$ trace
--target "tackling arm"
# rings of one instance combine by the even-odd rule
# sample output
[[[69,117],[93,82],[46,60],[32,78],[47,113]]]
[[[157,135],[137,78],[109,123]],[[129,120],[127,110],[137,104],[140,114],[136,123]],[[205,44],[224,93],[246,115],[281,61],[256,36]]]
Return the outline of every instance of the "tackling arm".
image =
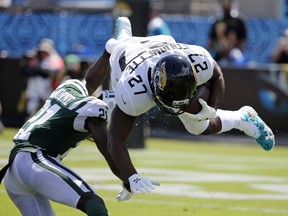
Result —
[[[112,116],[109,129],[108,148],[111,155],[114,161],[121,173],[123,177],[122,181],[123,181],[125,187],[118,195],[116,199],[120,201],[129,199],[132,196],[127,196],[126,189],[131,190],[132,194],[139,193],[149,193],[155,189],[155,185],[159,187],[160,183],[149,178],[138,175],[136,170],[133,165],[126,145],[126,141],[132,130],[133,129],[136,117],[130,116],[126,114],[116,105],[112,112]]]
[[[107,72],[109,68],[109,60],[110,54],[105,50],[102,56],[95,62],[91,65],[87,72],[87,74],[85,78],[86,83],[86,87],[88,91],[89,95],[92,95],[95,91],[103,82],[107,74]]]
[[[125,143],[129,136],[134,126],[136,118],[128,115],[121,111],[119,107],[116,105],[112,113],[112,116],[110,124],[109,132],[108,145],[110,153],[113,159],[122,173],[123,177],[122,181],[125,183],[129,183],[128,178],[137,172],[133,165],[129,155],[129,153]]]

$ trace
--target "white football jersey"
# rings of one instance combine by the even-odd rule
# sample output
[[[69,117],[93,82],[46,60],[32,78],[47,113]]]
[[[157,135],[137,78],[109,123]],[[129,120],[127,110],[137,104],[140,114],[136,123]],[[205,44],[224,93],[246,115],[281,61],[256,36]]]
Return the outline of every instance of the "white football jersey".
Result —
[[[132,37],[121,39],[116,41],[115,48],[110,57],[111,73],[111,83],[113,90],[115,90],[116,103],[122,111],[131,116],[138,116],[146,112],[156,105],[156,104],[152,98],[152,91],[150,85],[151,73],[159,60],[164,57],[171,54],[179,54],[186,57],[193,65],[197,73],[197,85],[200,85],[206,82],[212,77],[214,68],[214,60],[207,50],[199,46],[177,43],[171,36],[157,35],[159,36],[143,37]]]

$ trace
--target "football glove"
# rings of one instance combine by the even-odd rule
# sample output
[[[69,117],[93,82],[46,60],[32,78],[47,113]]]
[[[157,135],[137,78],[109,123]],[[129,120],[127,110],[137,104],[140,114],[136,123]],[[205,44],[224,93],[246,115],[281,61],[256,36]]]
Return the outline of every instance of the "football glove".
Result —
[[[195,119],[196,120],[201,121],[211,119],[215,117],[216,117],[216,110],[212,107],[209,106],[206,101],[201,98],[198,99],[198,100],[202,107],[201,111],[196,114],[191,114],[191,118]]]
[[[144,194],[145,193],[149,193],[153,190],[155,189],[154,185],[156,186],[160,186],[160,183],[154,180],[150,179],[146,177],[141,176],[138,174],[133,174],[133,175],[129,177],[130,188],[132,193],[133,194],[140,193],[140,192]]]
[[[124,185],[125,184],[120,185],[122,186],[122,190],[117,194],[116,199],[116,200],[120,202],[121,201],[125,201],[130,200],[133,195],[133,194],[128,191]]]

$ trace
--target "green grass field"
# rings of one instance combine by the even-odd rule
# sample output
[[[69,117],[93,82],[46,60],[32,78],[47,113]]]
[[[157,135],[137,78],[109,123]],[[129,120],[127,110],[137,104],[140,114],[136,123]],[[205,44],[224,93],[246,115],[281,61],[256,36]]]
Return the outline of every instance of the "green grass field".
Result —
[[[103,158],[99,153],[93,143],[86,141],[73,151],[64,159],[64,163],[71,167],[90,183],[105,201],[111,216],[216,216],[281,216],[288,215],[288,151],[287,147],[276,146],[271,152],[266,152],[257,145],[216,144],[201,142],[154,139],[148,138],[146,142],[146,149],[130,150],[130,153],[138,172],[161,182],[161,186],[150,194],[137,194],[128,202],[117,202],[115,197],[120,188],[120,181],[113,176]],[[7,160],[12,143],[12,138],[17,130],[7,129],[0,136],[0,167],[4,165]],[[8,197],[3,184],[0,187],[0,216],[16,216],[20,214]],[[53,202],[56,214],[60,216],[85,215],[79,211]]]

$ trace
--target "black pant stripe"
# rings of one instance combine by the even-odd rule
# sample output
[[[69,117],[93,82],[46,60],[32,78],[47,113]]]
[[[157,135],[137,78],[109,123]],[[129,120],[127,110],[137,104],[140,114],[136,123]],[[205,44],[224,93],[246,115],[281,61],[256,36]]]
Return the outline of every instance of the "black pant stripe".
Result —
[[[42,162],[39,158],[37,154],[38,153],[31,153],[32,160],[41,167],[46,170],[53,173],[58,176],[64,181],[80,196],[85,193],[74,181],[62,172],[56,169],[52,166],[50,166]],[[61,168],[61,169],[65,168],[64,170],[78,179],[82,181],[82,179],[81,179],[72,172],[61,165],[51,158],[46,154],[44,155],[43,151],[42,153],[43,157],[48,161],[52,163],[57,167]],[[86,187],[90,190],[90,186]]]
[[[57,166],[58,167],[59,167],[64,170],[68,173],[73,176],[77,179],[81,181],[82,181],[82,183],[87,189],[88,190],[92,191],[92,190],[88,184],[82,179],[77,175],[66,167],[61,164],[59,164],[56,160],[49,156],[46,152],[42,152],[43,155],[45,159],[46,159]]]

